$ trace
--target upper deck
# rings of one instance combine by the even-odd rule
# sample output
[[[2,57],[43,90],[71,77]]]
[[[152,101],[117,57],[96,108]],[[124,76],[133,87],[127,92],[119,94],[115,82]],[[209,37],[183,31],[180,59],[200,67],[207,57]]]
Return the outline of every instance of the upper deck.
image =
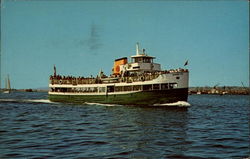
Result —
[[[131,61],[129,64],[127,57],[119,58],[114,61],[114,65],[112,71],[112,75],[108,76],[104,75],[102,71],[95,77],[81,77],[65,76],[57,75],[55,65],[54,68],[54,75],[50,77],[50,86],[53,85],[71,85],[75,86],[78,85],[101,84],[124,83],[142,82],[147,81],[154,81],[161,75],[164,75],[164,81],[166,78],[171,79],[171,81],[179,80],[180,77],[176,77],[172,78],[173,77],[169,74],[178,75],[178,73],[188,72],[188,70],[183,68],[167,70],[161,70],[161,65],[157,63],[154,63],[154,61],[155,57],[147,55],[145,49],[140,50],[139,45],[137,42],[136,47],[136,55],[131,56]],[[163,78],[163,76],[162,77],[159,78]]]
[[[123,76],[121,75],[112,75],[108,77],[102,74],[99,75],[94,78],[95,77],[82,77],[64,76],[58,75],[50,76],[50,84],[54,85],[55,84],[65,85],[92,84],[96,84],[115,83],[124,83],[122,82],[130,83],[144,81],[150,81],[155,79],[160,76],[158,75],[167,74],[173,74],[187,72],[189,71],[186,69],[179,68],[174,70],[174,69],[162,71],[150,72],[145,72],[141,74],[137,75],[138,74],[124,74]]]

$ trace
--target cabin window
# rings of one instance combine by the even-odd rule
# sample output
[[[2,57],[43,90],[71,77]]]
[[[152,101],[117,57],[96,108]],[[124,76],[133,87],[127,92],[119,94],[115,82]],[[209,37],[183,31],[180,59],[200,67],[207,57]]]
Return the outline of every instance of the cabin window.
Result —
[[[115,88],[115,92],[119,92],[123,91],[122,87],[123,88],[122,86],[116,86]]]
[[[173,84],[170,83],[169,86],[170,89],[173,89]]]
[[[137,66],[133,67],[133,69],[139,69],[140,67],[141,66]]]
[[[143,90],[152,90],[152,85],[143,85]]]
[[[81,90],[81,88],[75,88],[75,92],[80,92]]]
[[[105,87],[99,87],[99,92],[105,92]]]
[[[144,61],[143,60],[140,56],[139,58],[135,58],[135,63],[139,63]]]
[[[132,86],[124,86],[124,91],[132,91]]]
[[[89,91],[87,87],[83,87],[85,88],[82,88],[83,93],[84,92],[88,92]]]
[[[176,82],[174,85],[174,88],[177,88],[178,86],[178,84]]]
[[[80,87],[76,88],[75,87],[75,92],[79,92],[77,93],[82,92],[82,88],[78,88]]]
[[[176,79],[180,79],[180,77],[176,77]]]
[[[141,85],[136,85],[132,86],[116,86],[115,88],[115,92],[130,91],[136,91],[141,90]]]
[[[133,88],[134,92],[135,91],[141,90],[141,85],[134,85]]]
[[[92,92],[97,92],[98,91],[97,87],[91,87],[90,90]]]
[[[68,92],[70,90],[71,92],[71,88],[59,88],[60,90],[60,92]]]
[[[159,84],[153,84],[153,90],[159,90]]]
[[[77,93],[82,92],[80,93],[84,92],[82,93],[94,92],[98,92],[98,88],[96,87],[84,87],[80,88],[72,88],[73,93],[74,92],[79,92]]]
[[[149,58],[144,58],[143,61],[145,63],[151,63],[151,59]]]
[[[168,83],[163,83],[165,84],[161,84],[161,89],[164,90],[168,89]]]
[[[52,88],[51,91],[54,92],[70,92],[81,93],[85,93],[98,92],[98,88],[96,87],[83,87],[79,88],[80,87],[76,88]],[[102,87],[100,88],[99,89],[100,92],[105,92],[105,87]]]
[[[79,92],[86,92],[86,88],[79,88]]]
[[[169,83],[169,87],[170,89],[177,88],[178,87],[177,83]]]
[[[114,92],[114,86],[107,86],[107,92]]]

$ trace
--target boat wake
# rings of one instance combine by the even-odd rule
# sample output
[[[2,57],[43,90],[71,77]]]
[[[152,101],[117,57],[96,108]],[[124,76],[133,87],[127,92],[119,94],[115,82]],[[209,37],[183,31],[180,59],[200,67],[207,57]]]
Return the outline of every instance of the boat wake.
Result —
[[[170,106],[177,107],[175,106],[180,107],[190,107],[191,106],[188,102],[184,101],[177,101],[179,102],[170,103],[158,104],[154,104],[154,106]]]
[[[0,99],[0,102],[11,103],[9,102],[16,103],[40,103],[51,104],[56,102],[51,102],[50,100],[46,99]]]
[[[47,103],[51,104],[52,103],[56,103],[54,102],[49,101],[51,100],[45,99],[33,99],[29,100],[25,100],[26,102],[39,103]]]
[[[56,102],[51,102],[50,100],[46,99],[0,99],[0,102],[3,103],[35,103],[40,104],[38,103],[43,104],[56,104]],[[177,101],[179,102],[172,103],[156,104],[152,105],[154,106],[171,107],[187,107],[191,106],[188,102],[184,101]],[[95,103],[86,102],[83,104],[90,105],[96,105],[110,107],[118,106],[122,106],[123,105],[115,104],[111,104]]]
[[[152,105],[155,106],[160,106],[165,107],[163,106],[167,107],[171,107],[169,106],[174,107],[187,107],[191,106],[188,102],[184,101],[180,101],[172,103],[157,104]],[[118,106],[124,106],[126,105],[111,104],[94,103],[85,102],[84,104],[88,105],[92,105],[107,106],[111,106],[109,107]]]
[[[94,105],[107,106],[111,106],[109,107],[116,106],[121,106],[123,105],[113,104],[108,104],[96,103],[92,103],[86,102],[83,104],[90,105]]]

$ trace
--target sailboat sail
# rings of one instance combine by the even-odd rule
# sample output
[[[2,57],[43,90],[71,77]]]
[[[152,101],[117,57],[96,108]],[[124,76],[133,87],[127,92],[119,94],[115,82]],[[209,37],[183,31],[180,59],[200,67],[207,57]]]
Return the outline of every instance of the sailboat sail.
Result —
[[[5,91],[2,93],[10,93],[11,89],[9,75],[5,80]]]

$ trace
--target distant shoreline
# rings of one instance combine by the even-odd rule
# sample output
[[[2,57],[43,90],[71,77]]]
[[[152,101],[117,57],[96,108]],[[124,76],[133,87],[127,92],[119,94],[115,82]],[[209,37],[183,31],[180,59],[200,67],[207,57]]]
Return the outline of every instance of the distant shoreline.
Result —
[[[48,90],[42,89],[11,89],[11,92],[48,92]],[[3,90],[4,90],[4,89],[3,88]],[[2,90],[1,89],[1,91],[2,91]]]
[[[205,86],[207,87],[189,87],[189,94],[206,94],[217,95],[215,94],[220,95],[227,95],[225,94],[232,95],[249,95],[250,93],[249,94],[250,90],[249,87],[232,86],[215,87],[211,87]]]

